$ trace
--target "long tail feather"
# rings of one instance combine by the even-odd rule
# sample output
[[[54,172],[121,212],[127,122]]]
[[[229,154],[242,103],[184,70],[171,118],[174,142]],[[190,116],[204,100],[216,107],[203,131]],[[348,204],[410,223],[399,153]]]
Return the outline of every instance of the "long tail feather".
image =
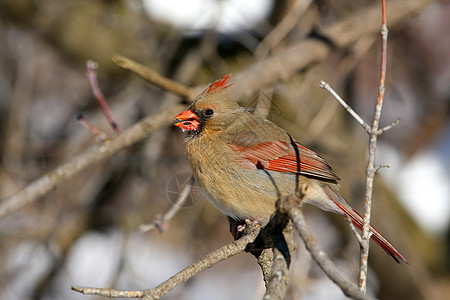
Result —
[[[371,239],[375,241],[385,251],[398,263],[403,262],[409,264],[405,257],[399,253],[399,251],[382,235],[372,226],[370,224],[370,230],[372,234]],[[343,205],[332,199],[335,204],[341,209],[343,213],[351,219],[353,224],[362,230],[363,223],[363,219],[360,214],[351,208],[347,208]]]

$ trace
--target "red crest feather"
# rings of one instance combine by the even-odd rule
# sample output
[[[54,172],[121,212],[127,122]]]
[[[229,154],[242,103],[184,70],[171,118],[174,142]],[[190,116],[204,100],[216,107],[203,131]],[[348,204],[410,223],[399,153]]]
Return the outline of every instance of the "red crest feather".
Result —
[[[233,84],[226,85],[231,75],[232,74],[229,74],[217,80],[211,84],[210,84],[206,90],[206,93],[210,93],[214,91],[218,91],[226,88],[232,85]]]

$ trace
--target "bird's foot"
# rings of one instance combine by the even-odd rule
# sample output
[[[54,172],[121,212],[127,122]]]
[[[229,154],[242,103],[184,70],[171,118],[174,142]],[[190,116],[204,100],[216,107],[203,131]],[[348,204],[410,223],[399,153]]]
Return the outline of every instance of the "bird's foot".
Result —
[[[235,240],[236,240],[243,236],[246,228],[254,226],[259,225],[262,219],[263,218],[259,217],[254,220],[252,220],[246,219],[245,221],[239,220],[234,220],[230,218],[229,217],[230,227],[230,231],[234,239]]]

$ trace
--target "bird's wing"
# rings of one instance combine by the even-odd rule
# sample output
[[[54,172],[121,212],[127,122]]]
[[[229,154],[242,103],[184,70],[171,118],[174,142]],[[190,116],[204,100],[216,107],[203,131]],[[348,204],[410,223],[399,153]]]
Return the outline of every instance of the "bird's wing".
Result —
[[[249,169],[264,169],[279,172],[297,173],[303,175],[315,177],[324,180],[330,180],[335,181],[340,179],[332,171],[331,167],[316,153],[296,142],[292,141],[292,143],[281,141],[266,142],[250,145],[243,145],[240,143],[228,143],[229,147],[236,153],[237,161],[242,167]]]

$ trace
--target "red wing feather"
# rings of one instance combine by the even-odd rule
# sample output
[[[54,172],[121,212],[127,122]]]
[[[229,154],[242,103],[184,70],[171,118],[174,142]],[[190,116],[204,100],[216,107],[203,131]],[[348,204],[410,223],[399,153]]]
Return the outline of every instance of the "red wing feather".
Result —
[[[240,163],[243,168],[256,168],[259,162],[266,170],[270,170],[280,172],[298,173],[304,175],[312,176],[327,180],[340,180],[332,171],[330,166],[319,156],[311,150],[297,143],[296,144],[299,154],[300,166],[300,170],[298,170],[297,158],[296,152],[292,145],[285,142],[278,141],[276,142],[268,142],[249,147],[230,144],[230,147],[238,154],[238,163]]]

